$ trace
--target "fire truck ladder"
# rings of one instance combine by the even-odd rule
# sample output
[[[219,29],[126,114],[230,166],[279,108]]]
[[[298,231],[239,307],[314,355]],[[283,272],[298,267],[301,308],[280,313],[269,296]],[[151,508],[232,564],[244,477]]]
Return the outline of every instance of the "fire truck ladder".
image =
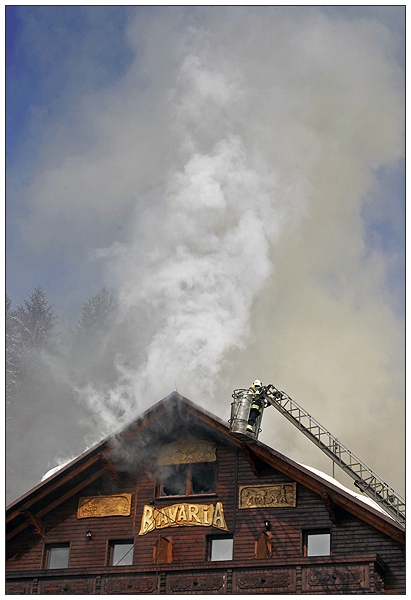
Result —
[[[354,479],[354,485],[375,501],[395,520],[402,525],[405,525],[405,500],[390,486],[335,437],[320,424],[308,413],[285,393],[270,384],[264,388],[263,395],[267,402],[274,407],[301,431],[343,470]]]

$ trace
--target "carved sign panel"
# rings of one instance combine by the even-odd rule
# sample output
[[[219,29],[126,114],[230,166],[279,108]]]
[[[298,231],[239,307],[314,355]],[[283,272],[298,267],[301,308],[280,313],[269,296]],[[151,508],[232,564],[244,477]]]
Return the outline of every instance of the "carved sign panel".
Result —
[[[212,504],[207,505],[203,504],[194,504],[182,503],[160,508],[149,505],[144,506],[139,535],[143,535],[155,529],[161,529],[169,527],[188,526],[211,526],[228,531],[228,528],[225,521],[223,506],[221,502],[217,502],[215,506]]]
[[[104,496],[83,497],[79,499],[77,514],[77,518],[116,516],[129,516],[131,511],[131,504],[132,494],[124,493],[114,495]]]
[[[157,461],[157,465],[184,464],[202,462],[213,462],[217,460],[216,451],[218,444],[214,442],[198,440],[194,439],[190,440],[189,439],[169,444],[162,447],[158,456]]]
[[[296,489],[297,483],[289,483],[269,485],[251,486],[239,486],[239,509],[247,508],[274,507],[296,507]]]

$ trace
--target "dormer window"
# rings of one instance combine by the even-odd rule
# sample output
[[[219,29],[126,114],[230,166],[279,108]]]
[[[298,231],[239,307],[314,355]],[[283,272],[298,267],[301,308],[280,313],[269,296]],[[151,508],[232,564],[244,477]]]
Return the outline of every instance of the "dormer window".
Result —
[[[205,440],[189,439],[184,440],[166,445],[162,447],[157,458],[158,468],[157,472],[156,497],[188,496],[215,493],[216,489],[216,475],[217,465],[216,458],[217,443]]]
[[[163,466],[159,468],[156,495],[159,496],[185,496],[214,493],[216,490],[216,463],[198,463],[194,464],[174,465]]]

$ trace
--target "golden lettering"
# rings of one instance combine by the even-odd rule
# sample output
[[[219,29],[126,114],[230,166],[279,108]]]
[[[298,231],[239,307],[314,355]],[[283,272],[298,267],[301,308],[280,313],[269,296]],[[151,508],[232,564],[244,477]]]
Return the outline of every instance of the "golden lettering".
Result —
[[[205,525],[209,525],[211,524],[209,520],[208,519],[208,507],[204,507],[206,508],[203,508],[203,520]]]
[[[154,507],[148,505],[144,506],[139,535],[143,535],[155,529],[162,529],[167,527],[186,526],[211,526],[228,531],[224,516],[224,510],[221,502],[217,502],[215,507],[213,504],[207,505],[182,503],[160,508]]]
[[[199,508],[197,505],[191,504],[189,506],[189,520],[191,521],[194,519],[193,518],[197,521],[195,522],[201,523],[201,521],[198,516],[198,512]]]
[[[146,505],[145,504],[142,519],[139,535],[142,535],[151,531],[155,528],[155,522],[153,518],[153,507]]]
[[[176,519],[177,511],[179,507],[179,505],[172,505],[174,506],[167,507],[169,515],[169,518],[171,522],[170,525],[173,526],[177,526]]]
[[[177,522],[182,520],[186,521],[187,519],[185,508],[185,505],[183,504],[182,503],[179,507],[177,518],[176,520]]]
[[[228,530],[224,517],[224,510],[221,502],[217,502],[216,505],[215,509],[213,522],[213,526],[222,529],[229,531]]]
[[[156,528],[160,528],[167,527],[168,525],[168,519],[167,515],[164,510],[160,510],[156,509],[155,516]]]

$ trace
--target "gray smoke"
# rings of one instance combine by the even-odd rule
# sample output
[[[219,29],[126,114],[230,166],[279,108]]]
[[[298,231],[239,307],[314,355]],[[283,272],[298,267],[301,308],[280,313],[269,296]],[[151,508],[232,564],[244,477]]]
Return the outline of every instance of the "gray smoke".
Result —
[[[97,417],[99,436],[112,432],[174,389],[224,418],[228,418],[231,390],[249,385],[256,377],[283,389],[395,486],[403,486],[403,321],[387,288],[387,272],[394,257],[377,245],[367,246],[367,230],[373,215],[385,210],[386,202],[377,195],[381,170],[396,170],[403,153],[403,75],[396,57],[396,37],[381,20],[300,8],[255,8],[160,9],[136,14],[128,27],[128,41],[136,55],[126,75],[110,88],[87,94],[76,106],[76,119],[70,132],[65,121],[56,135],[49,133],[47,149],[30,192],[32,214],[26,224],[46,250],[59,230],[61,244],[86,261],[81,277],[96,271],[104,284],[118,291],[120,312],[110,340],[117,345],[116,378],[105,388],[90,385],[77,389],[80,401]],[[262,440],[293,457],[323,467],[316,451],[271,411],[265,413]],[[62,144],[62,129],[70,137],[69,153]]]

